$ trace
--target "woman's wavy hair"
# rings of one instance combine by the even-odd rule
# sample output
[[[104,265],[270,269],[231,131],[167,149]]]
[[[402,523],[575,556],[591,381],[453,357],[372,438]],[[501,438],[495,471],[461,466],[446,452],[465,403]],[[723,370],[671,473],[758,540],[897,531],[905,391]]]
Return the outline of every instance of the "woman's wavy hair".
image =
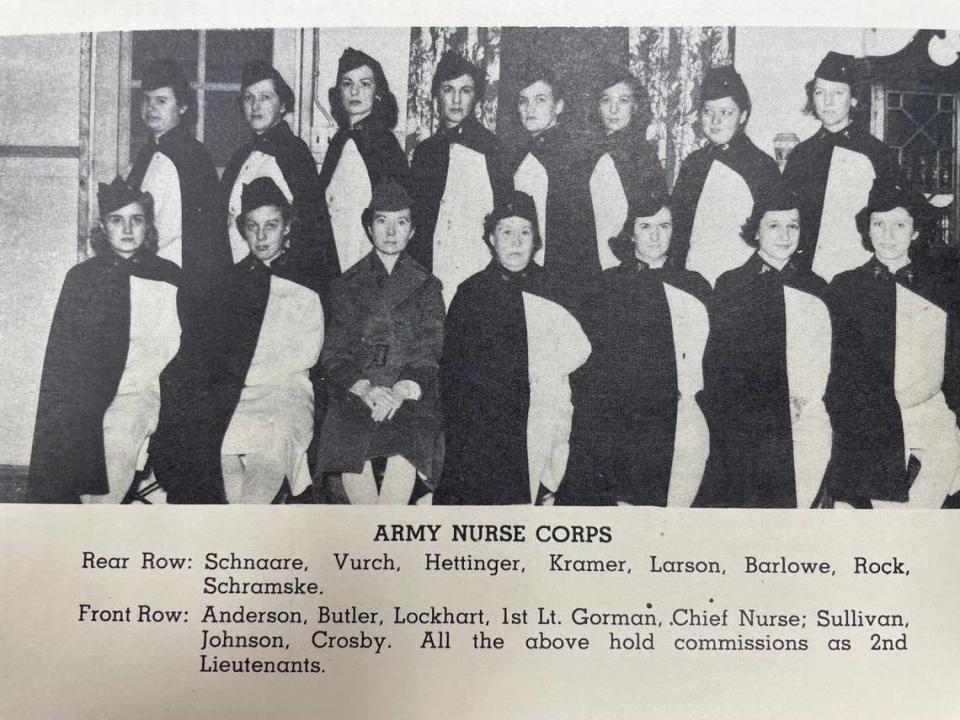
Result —
[[[599,106],[604,91],[617,84],[624,83],[631,89],[634,100],[635,109],[628,126],[632,131],[640,131],[644,136],[652,119],[650,96],[646,88],[637,77],[624,68],[621,72],[614,72],[611,68],[606,75],[599,80],[594,89],[592,116],[598,127],[603,128]]]
[[[143,192],[134,202],[138,203],[143,210],[147,223],[147,227],[142,247],[154,254],[158,251],[158,243],[159,237],[155,222],[154,201],[152,195],[148,192]],[[105,217],[111,213],[103,213],[96,224],[91,228],[90,237],[90,247],[95,256],[107,255],[113,251],[108,239],[104,224]]]
[[[370,67],[374,74],[375,92],[373,107],[369,119],[373,122],[392,131],[396,126],[400,115],[396,98],[390,89],[387,79],[380,63],[370,56],[366,56],[368,61],[363,63]],[[332,115],[340,128],[350,128],[349,117],[343,105],[340,88],[343,73],[338,71],[337,77],[333,87],[328,89],[328,99]]]

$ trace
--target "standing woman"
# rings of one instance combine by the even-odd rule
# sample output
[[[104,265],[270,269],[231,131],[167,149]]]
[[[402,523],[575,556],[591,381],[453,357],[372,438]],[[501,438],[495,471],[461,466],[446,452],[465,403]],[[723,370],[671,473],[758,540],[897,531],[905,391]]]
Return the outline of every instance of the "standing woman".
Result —
[[[325,194],[341,274],[370,252],[370,243],[360,218],[369,205],[373,189],[385,178],[404,179],[408,171],[407,160],[393,131],[398,119],[398,107],[380,63],[365,53],[348,47],[339,59],[336,85],[329,89],[330,108],[339,128],[331,142],[320,172],[320,182]]]
[[[176,298],[181,271],[172,263],[156,256],[157,232],[153,222],[153,205],[151,195],[133,190],[119,177],[111,185],[100,184],[98,196],[100,223],[92,232],[91,243],[95,256],[71,269],[66,276],[52,324],[43,370],[28,484],[28,500],[35,502],[121,502],[145,460],[147,441],[156,428],[160,404],[159,375],[177,351],[180,337]]]
[[[726,272],[717,280],[711,308],[711,332],[704,358],[704,389],[700,399],[710,428],[711,451],[697,505],[712,507],[808,508],[819,505],[823,478],[830,457],[831,427],[823,399],[831,369],[831,324],[828,309],[821,297],[825,284],[821,278],[795,265],[793,258],[801,233],[797,198],[780,184],[759,198],[743,231],[743,239],[758,248],[742,267]]]
[[[408,504],[419,474],[431,487],[442,441],[437,369],[443,342],[444,305],[439,281],[404,251],[415,230],[412,221],[412,201],[403,186],[389,178],[375,187],[369,208],[363,212],[362,223],[374,248],[332,285],[329,336],[321,358],[329,389],[329,406],[320,437],[317,466],[319,472],[340,472],[345,491],[352,504]],[[377,488],[370,460],[388,457],[383,483]]]
[[[743,224],[751,214],[758,195],[781,178],[775,161],[755,146],[744,132],[751,110],[750,97],[741,77],[731,65],[708,69],[703,82],[699,116],[702,129],[708,141],[704,147],[690,154],[683,162],[674,189],[675,227],[674,246],[671,253],[682,267],[700,273],[712,286],[722,273],[741,266],[755,251],[740,235]]]
[[[225,168],[221,182],[223,200],[226,204],[226,218],[234,263],[249,254],[249,247],[237,224],[242,209],[241,196],[243,187],[257,177],[268,177],[278,186],[292,207],[293,222],[289,238],[291,261],[301,265],[305,275],[323,297],[331,279],[339,274],[339,265],[330,230],[324,195],[312,154],[304,141],[292,132],[284,117],[294,109],[294,93],[278,71],[266,62],[254,60],[244,65],[239,101],[248,125],[253,133],[251,140],[235,152]]]
[[[797,146],[789,156],[783,178],[800,197],[804,239],[798,252],[797,263],[829,281],[838,273],[861,266],[870,256],[856,227],[855,216],[866,204],[873,180],[877,177],[886,183],[897,183],[899,170],[895,152],[854,123],[851,115],[856,106],[856,99],[853,95],[857,80],[853,57],[830,51],[820,63],[812,80],[806,84],[807,102],[806,113],[815,113],[822,125],[818,132]]]
[[[590,179],[590,192],[593,209],[597,248],[601,269],[605,270],[620,264],[609,245],[609,239],[619,234],[627,219],[628,199],[643,196],[663,196],[667,190],[665,176],[654,148],[646,139],[646,129],[649,122],[649,101],[646,91],[629,71],[615,66],[608,66],[599,84],[596,96],[599,117],[604,135],[596,147]]]
[[[939,508],[948,494],[959,490],[960,454],[957,438],[957,415],[960,405],[956,283],[910,261],[910,249],[932,212],[923,196],[875,180],[867,204],[855,218],[872,256],[862,267],[836,275],[827,292],[834,323],[834,363],[826,398],[835,429],[833,455],[828,473],[828,490],[835,502],[856,507]]]
[[[229,244],[220,217],[219,182],[212,159],[206,147],[195,138],[188,126],[195,114],[196,98],[183,71],[174,59],[165,58],[153,62],[145,69],[141,87],[142,94],[141,117],[152,137],[137,155],[127,180],[131,187],[152,194],[155,206],[155,222],[158,233],[158,255],[184,268],[185,278],[208,281],[230,266],[231,260]]]
[[[488,267],[462,283],[448,311],[440,373],[445,428],[446,450],[443,475],[433,498],[434,504],[482,505],[552,503],[567,465],[572,412],[569,374],[586,362],[591,347],[577,320],[564,307],[544,296],[546,271],[532,260],[541,243],[534,200],[519,190],[495,208],[485,221],[484,235],[493,257]]]
[[[622,264],[603,272],[600,290],[585,304],[581,317],[594,351],[586,365],[578,372],[573,385],[575,410],[570,443],[570,459],[557,503],[587,505],[619,504],[690,507],[700,484],[709,449],[708,427],[695,398],[703,386],[702,359],[709,332],[708,310],[709,284],[698,274],[669,265],[668,254],[672,232],[672,212],[668,195],[641,195],[633,200],[620,235],[610,240],[611,249]]]

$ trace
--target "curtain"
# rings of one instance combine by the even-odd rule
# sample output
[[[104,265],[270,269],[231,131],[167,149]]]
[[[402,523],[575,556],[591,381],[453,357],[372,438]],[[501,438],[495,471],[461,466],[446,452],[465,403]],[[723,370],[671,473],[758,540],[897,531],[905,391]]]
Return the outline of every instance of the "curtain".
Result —
[[[435,68],[444,52],[449,49],[456,51],[486,72],[486,93],[484,102],[478,107],[477,116],[490,131],[495,131],[498,88],[500,72],[500,27],[412,27],[411,34],[408,84],[406,152],[410,156],[417,144],[434,133],[438,126],[439,120],[438,110],[431,94],[431,86]]]
[[[729,27],[629,28],[629,64],[631,72],[635,74],[649,91],[653,118],[648,137],[655,143],[671,184],[675,181],[681,163],[686,156],[702,145],[704,139],[696,124],[696,103],[704,72],[709,67],[733,63],[735,30]]]

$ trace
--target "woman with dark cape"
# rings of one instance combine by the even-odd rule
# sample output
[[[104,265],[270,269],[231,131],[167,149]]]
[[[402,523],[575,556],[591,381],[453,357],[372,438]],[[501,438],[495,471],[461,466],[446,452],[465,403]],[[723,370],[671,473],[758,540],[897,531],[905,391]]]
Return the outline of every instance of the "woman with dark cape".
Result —
[[[411,165],[411,188],[414,195],[417,232],[411,240],[409,253],[442,282],[445,305],[449,306],[459,283],[484,268],[489,260],[488,250],[478,236],[484,218],[492,209],[497,199],[502,199],[511,188],[502,145],[497,137],[476,118],[475,108],[483,102],[486,78],[480,69],[453,51],[447,51],[438,63],[432,82],[432,95],[436,98],[441,117],[438,131],[415,148]]]
[[[447,314],[440,378],[446,445],[444,470],[432,501],[438,505],[551,504],[566,467],[572,411],[568,376],[590,355],[590,345],[578,322],[565,308],[545,295],[545,270],[532,260],[540,244],[536,207],[530,195],[516,191],[487,217],[483,234],[494,256],[487,268],[461,283]]]
[[[160,403],[159,374],[177,351],[180,335],[176,301],[180,272],[175,264],[156,256],[157,233],[153,223],[153,208],[151,195],[133,190],[119,176],[111,185],[100,184],[98,196],[100,224],[92,234],[91,243],[95,256],[71,269],[66,276],[52,324],[42,375],[27,492],[29,502],[122,502],[138,471],[144,467],[147,441],[157,425]]]
[[[759,197],[741,235],[745,242],[757,244],[757,252],[740,267],[719,276],[711,305],[711,333],[704,357],[704,388],[700,398],[710,429],[710,456],[696,504],[700,506],[754,508],[810,508],[821,504],[823,477],[830,457],[831,425],[823,401],[831,366],[831,323],[826,304],[820,299],[826,284],[816,275],[795,265],[792,259],[801,235],[797,197],[779,183]]]
[[[570,461],[558,494],[558,504],[690,506],[701,481],[709,447],[708,429],[695,397],[703,387],[702,357],[710,330],[707,310],[710,286],[699,274],[672,266],[668,258],[672,229],[670,198],[664,194],[635,196],[620,234],[608,242],[622,264],[604,271],[598,291],[584,303],[580,316],[593,348],[590,359],[572,378],[575,409],[570,444]]]
[[[834,323],[833,370],[827,390],[827,405],[835,428],[833,454],[827,476],[828,490],[836,507],[939,508],[947,496],[960,490],[960,445],[957,438],[957,413],[960,408],[960,349],[957,322],[958,281],[911,261],[910,250],[931,218],[931,208],[921,194],[875,180],[866,205],[855,218],[865,245],[874,255],[863,266],[837,275],[826,292]]]
[[[254,137],[235,152],[225,167],[221,182],[222,197],[234,264],[248,255],[249,247],[236,223],[241,211],[242,187],[258,177],[268,177],[278,186],[292,207],[293,215],[289,253],[292,262],[302,264],[305,275],[310,277],[311,286],[324,297],[330,281],[339,274],[339,264],[330,228],[324,194],[313,157],[305,142],[293,133],[283,116],[295,110],[295,98],[292,90],[277,70],[266,62],[256,60],[247,63],[243,69],[239,102]]]
[[[858,126],[851,117],[856,105],[857,76],[854,57],[830,51],[821,61],[812,80],[806,84],[808,113],[815,114],[822,124],[817,133],[797,146],[789,155],[783,177],[800,199],[801,220],[804,230],[802,242],[795,261],[799,266],[811,270],[829,282],[838,273],[858,267],[869,259],[870,253],[864,248],[854,220],[856,213],[865,206],[873,180],[878,178],[887,183],[898,182],[899,169],[895,151]]]
[[[330,144],[320,172],[320,184],[325,195],[341,274],[369,253],[370,243],[360,218],[370,202],[374,188],[386,177],[404,181],[408,173],[407,159],[393,131],[398,119],[398,107],[380,63],[366,53],[348,47],[339,59],[336,83],[328,92],[331,111],[339,127]]]
[[[170,503],[270,503],[286,483],[293,495],[302,493],[312,483],[306,453],[314,433],[314,391],[309,374],[317,362],[323,341],[324,318],[320,298],[286,253],[291,226],[291,209],[284,194],[270,178],[260,177],[243,187],[239,224],[251,252],[210,288],[186,288],[179,298],[184,332],[180,351],[161,377],[162,405],[160,423],[151,445],[157,479],[167,491]]]
[[[649,99],[645,89],[629,71],[614,65],[606,67],[597,89],[596,98],[600,123],[604,135],[595,147],[589,184],[600,266],[603,271],[620,263],[609,244],[610,239],[620,233],[627,219],[628,198],[637,198],[642,195],[661,196],[667,192],[666,179],[655,150],[645,137],[650,114]]]
[[[781,177],[774,160],[755,146],[744,131],[752,109],[748,91],[741,77],[732,66],[721,66],[707,70],[702,86],[699,113],[701,127],[708,141],[704,147],[690,154],[683,162],[674,188],[675,236],[671,254],[679,265],[699,273],[712,285],[723,272],[741,266],[753,253],[753,249],[740,236],[741,227],[752,211],[758,195]]]
[[[151,194],[154,199],[155,219],[158,235],[158,257],[170,260],[184,269],[184,280],[208,283],[231,266],[229,242],[222,224],[219,182],[210,152],[190,132],[189,123],[195,112],[196,98],[182,69],[173,59],[165,58],[147,65],[141,83],[142,101],[141,116],[151,135],[150,139],[137,155],[127,178],[129,186]]]

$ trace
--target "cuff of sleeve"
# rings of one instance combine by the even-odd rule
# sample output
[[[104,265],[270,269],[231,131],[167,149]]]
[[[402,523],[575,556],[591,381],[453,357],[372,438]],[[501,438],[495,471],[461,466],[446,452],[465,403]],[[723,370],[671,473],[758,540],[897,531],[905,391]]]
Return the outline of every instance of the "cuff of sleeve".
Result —
[[[419,384],[412,380],[401,380],[394,384],[393,389],[406,396],[407,399],[416,401],[420,399],[422,395],[422,390]]]
[[[369,380],[364,378],[357,381],[349,388],[349,392],[359,397],[369,390],[371,384]]]

